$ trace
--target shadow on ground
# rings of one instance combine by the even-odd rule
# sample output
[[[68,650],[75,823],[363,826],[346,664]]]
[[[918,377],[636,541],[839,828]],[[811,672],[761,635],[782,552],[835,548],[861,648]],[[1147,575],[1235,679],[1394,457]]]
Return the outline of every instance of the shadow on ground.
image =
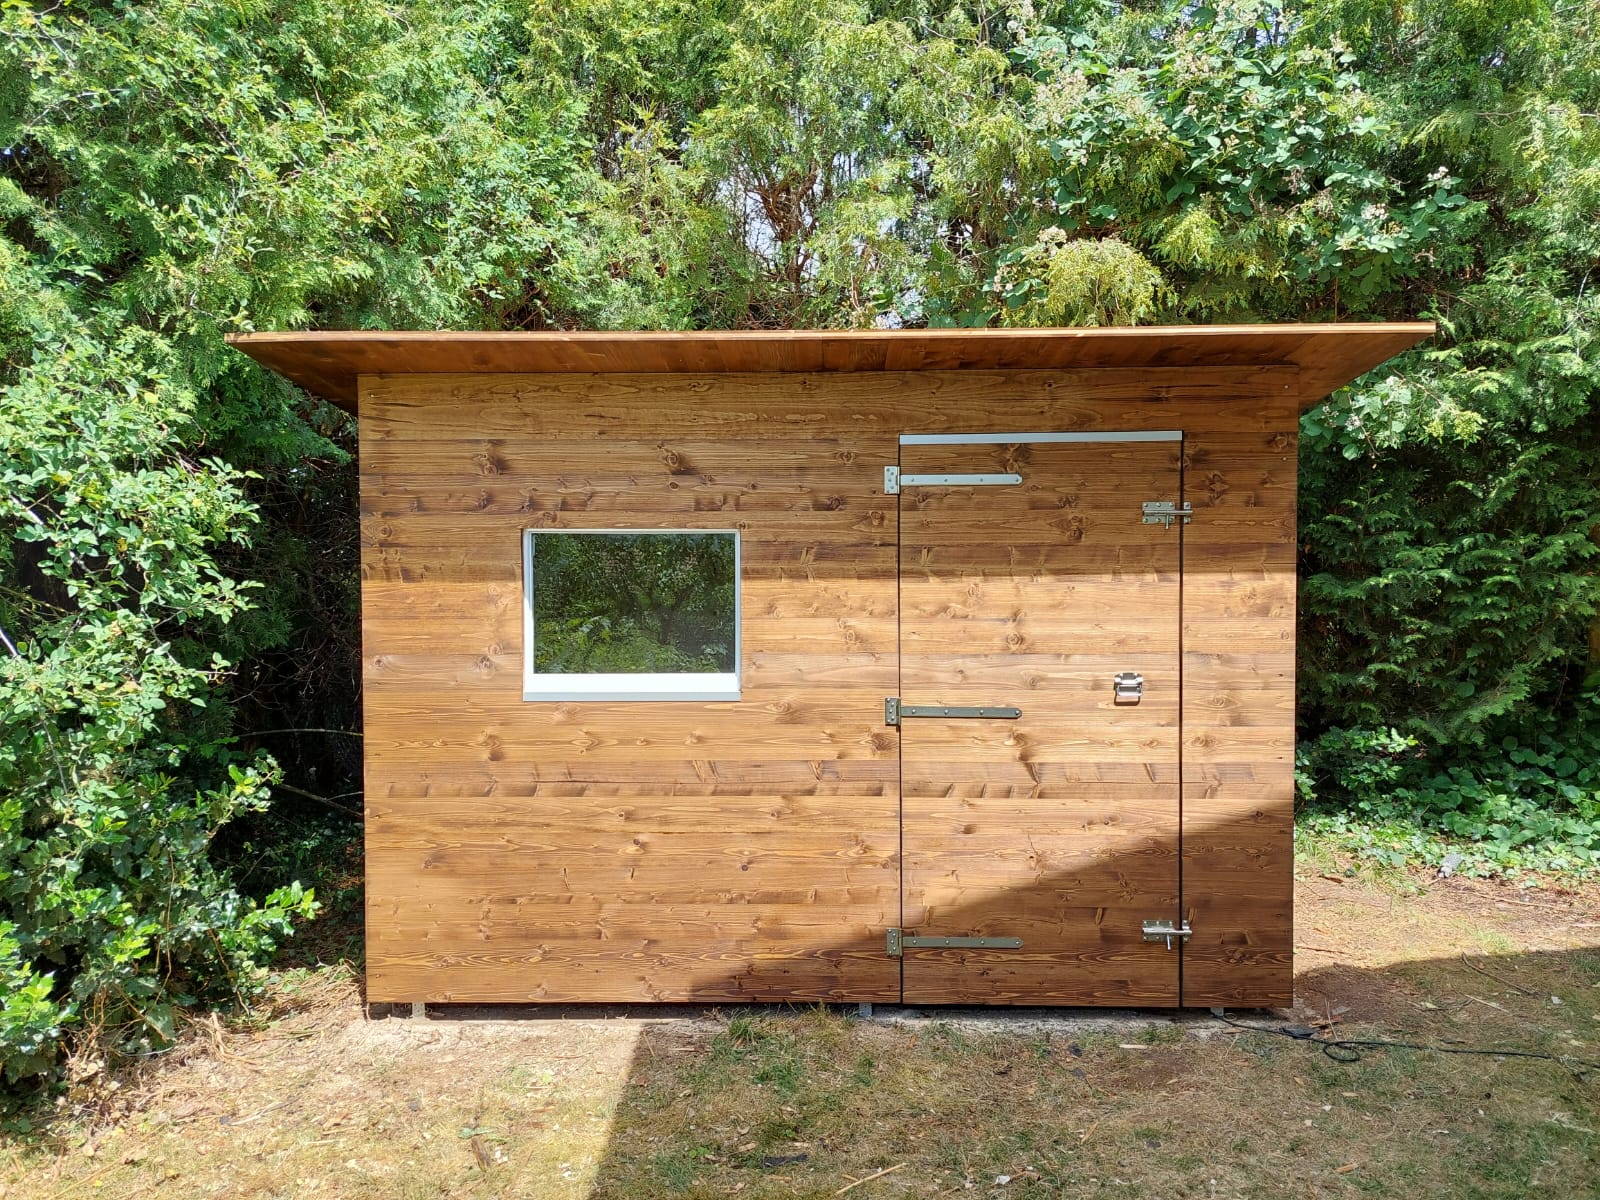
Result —
[[[1354,1063],[1335,1062],[1309,1043],[1228,1026],[1202,1011],[880,1008],[866,1021],[847,1008],[657,1006],[435,1007],[428,1019],[368,1019],[351,970],[287,971],[267,1005],[247,1020],[196,1023],[178,1049],[113,1078],[81,1081],[97,1107],[53,1119],[48,1137],[0,1139],[0,1195],[59,1200],[93,1195],[390,1200],[443,1197],[561,1200],[988,1196],[1245,1197],[1591,1197],[1600,1144],[1600,1077],[1553,1062],[1373,1048]],[[1297,1006],[1291,1014],[1229,1013],[1250,1025],[1316,1024],[1320,1036],[1394,1039],[1454,1049],[1505,1047],[1600,1060],[1600,916],[1592,900],[1448,884],[1411,896],[1312,873],[1299,881]]]
[[[881,1009],[864,1022],[837,1011],[740,1010],[722,1014],[715,1026],[661,1024],[644,1030],[587,1195],[597,1200],[727,1196],[765,1197],[999,1195],[1235,1196],[1592,1197],[1600,1150],[1600,1074],[1557,1062],[1373,1047],[1344,1047],[1338,1062],[1310,1042],[1231,1026],[1206,1014],[1065,1010]],[[1374,968],[1335,963],[1305,972],[1293,1014],[1229,1013],[1237,1021],[1267,1029],[1308,1026],[1317,1038],[1409,1041],[1454,1051],[1500,1047],[1600,1062],[1600,951],[1593,949],[1417,960]]]

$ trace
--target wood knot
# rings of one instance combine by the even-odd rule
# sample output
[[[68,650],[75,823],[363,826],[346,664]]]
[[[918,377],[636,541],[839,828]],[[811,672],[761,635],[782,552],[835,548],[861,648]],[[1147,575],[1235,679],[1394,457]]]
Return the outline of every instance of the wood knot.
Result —
[[[664,444],[658,444],[661,461],[670,474],[676,475],[690,473],[694,470],[693,466],[686,455]]]
[[[1086,523],[1082,517],[1073,517],[1066,524],[1063,531],[1067,540],[1074,543],[1083,541],[1086,529]]]
[[[498,443],[487,443],[483,449],[472,456],[472,460],[478,468],[480,474],[491,475],[497,475],[505,473],[508,468],[508,463],[501,452]]]

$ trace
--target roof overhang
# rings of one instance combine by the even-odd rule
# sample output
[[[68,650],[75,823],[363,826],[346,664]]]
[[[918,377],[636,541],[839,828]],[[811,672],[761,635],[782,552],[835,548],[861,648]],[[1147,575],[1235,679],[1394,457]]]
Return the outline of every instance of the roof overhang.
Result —
[[[1432,322],[956,330],[608,332],[265,332],[228,335],[231,345],[300,386],[354,411],[361,375],[492,373],[805,373],[939,370],[1188,369],[1210,367],[1285,367],[1298,369],[1301,403],[1305,407],[1436,332]]]

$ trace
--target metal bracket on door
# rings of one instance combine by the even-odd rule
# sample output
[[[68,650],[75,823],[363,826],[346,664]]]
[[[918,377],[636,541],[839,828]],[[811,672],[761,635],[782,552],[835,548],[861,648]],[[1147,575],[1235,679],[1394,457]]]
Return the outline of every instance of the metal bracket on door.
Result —
[[[1021,484],[1022,476],[1017,473],[971,473],[903,474],[900,467],[892,465],[884,467],[884,491],[886,495],[899,494],[903,486],[991,486]]]
[[[1160,524],[1169,530],[1174,521],[1187,525],[1192,521],[1192,506],[1190,502],[1156,501],[1145,501],[1142,506],[1142,524]]]
[[[887,957],[902,958],[902,948],[944,948],[1019,949],[1024,944],[1018,937],[922,936],[907,936],[898,926],[887,929]]]
[[[885,724],[893,726],[900,726],[902,718],[967,718],[1016,719],[1021,716],[1020,708],[1005,706],[971,706],[903,705],[898,697],[890,696],[885,698]]]

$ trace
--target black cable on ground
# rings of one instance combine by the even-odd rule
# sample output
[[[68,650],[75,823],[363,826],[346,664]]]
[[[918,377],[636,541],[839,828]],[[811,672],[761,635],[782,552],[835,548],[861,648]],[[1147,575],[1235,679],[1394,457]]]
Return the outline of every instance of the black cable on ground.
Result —
[[[1345,1064],[1356,1063],[1363,1059],[1362,1049],[1400,1049],[1447,1054],[1529,1059],[1553,1062],[1566,1067],[1582,1080],[1588,1072],[1600,1071],[1600,1063],[1563,1055],[1512,1049],[1455,1047],[1376,1039],[1329,1039],[1318,1037],[1312,1028],[1305,1026],[1274,1027],[1249,1024],[1231,1019],[1221,1012],[1214,1009],[1212,1015],[1226,1024],[1246,1031],[1281,1036],[1293,1041],[1308,1043],[1320,1046],[1324,1055],[1333,1061]]]

